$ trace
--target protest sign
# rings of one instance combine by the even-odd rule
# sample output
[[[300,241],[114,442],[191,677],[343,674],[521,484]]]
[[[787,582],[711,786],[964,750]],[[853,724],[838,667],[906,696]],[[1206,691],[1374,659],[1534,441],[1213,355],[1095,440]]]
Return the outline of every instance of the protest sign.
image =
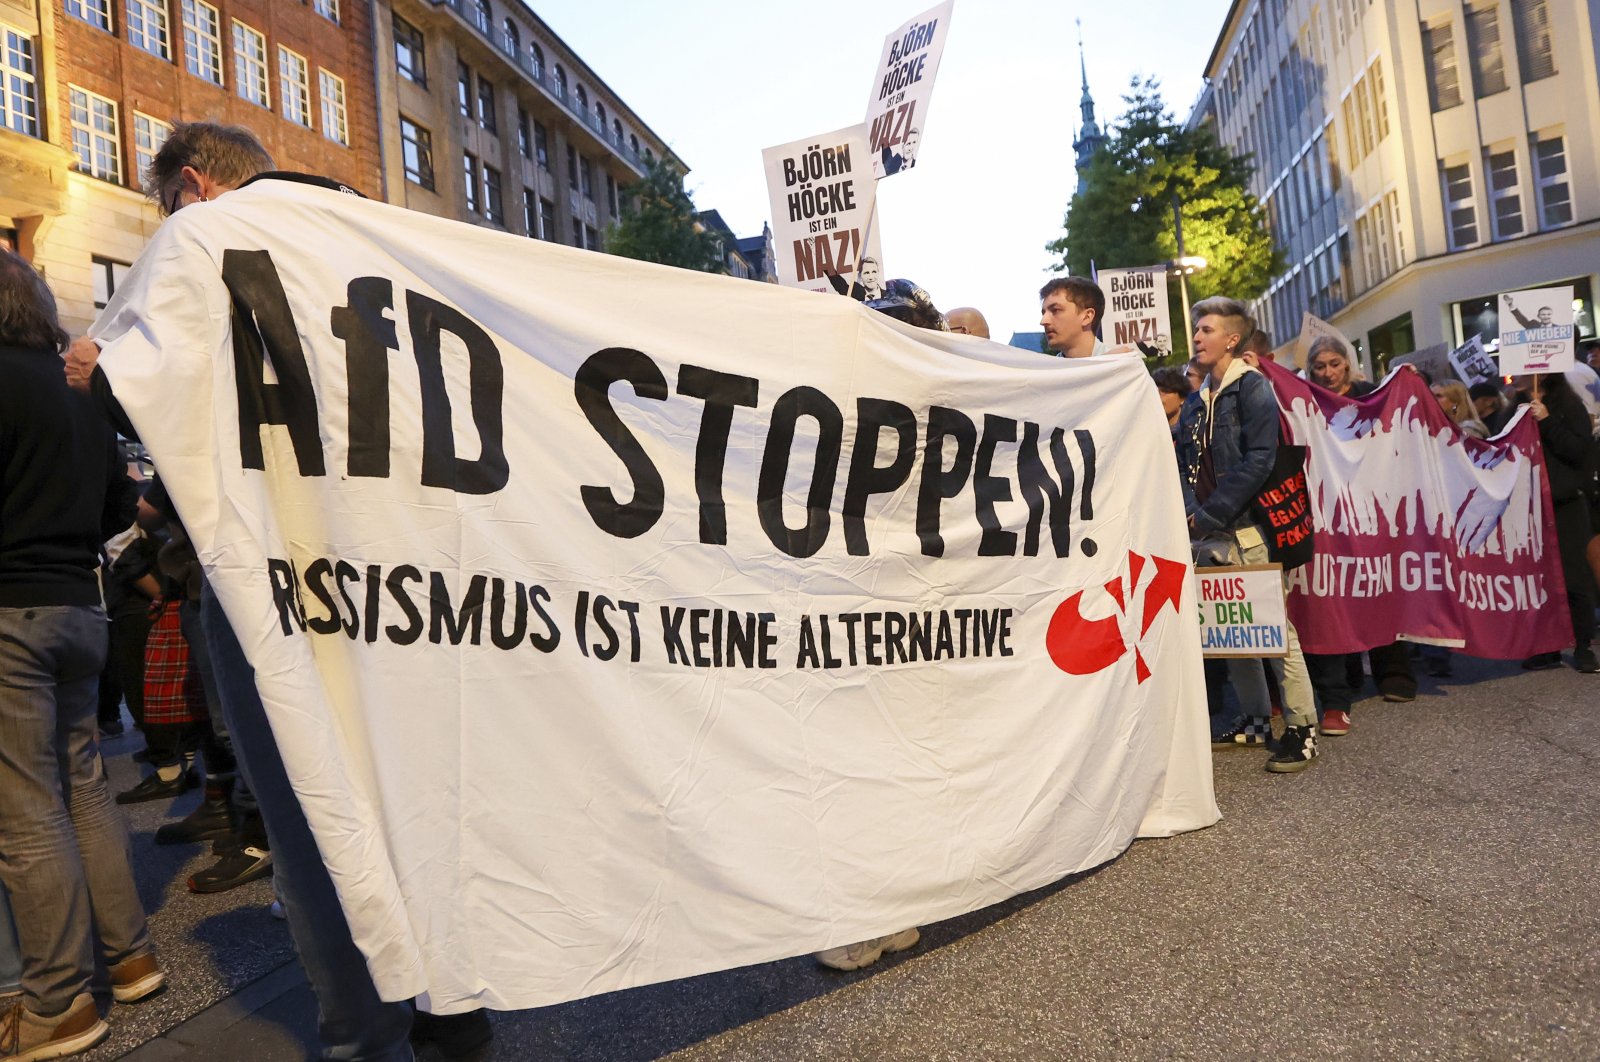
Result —
[[[1575,364],[1573,286],[1518,291],[1502,294],[1500,307],[1499,368],[1504,375],[1519,375],[1531,373],[1564,372]]]
[[[1425,374],[1430,383],[1441,383],[1455,378],[1457,374],[1451,358],[1448,344],[1440,343],[1429,347],[1390,359],[1389,366],[1391,371],[1398,366],[1409,365]]]
[[[1484,382],[1498,382],[1500,378],[1498,367],[1494,359],[1484,348],[1481,336],[1474,334],[1463,344],[1450,352],[1449,359],[1457,374],[1469,387]]]
[[[1102,336],[1107,345],[1136,345],[1145,356],[1166,358],[1172,351],[1170,313],[1167,295],[1167,275],[1165,265],[1118,269],[1101,269],[1096,278],[1106,297]]]
[[[878,225],[869,226],[875,200],[875,182],[871,176],[864,127],[858,125],[763,150],[763,158],[773,216],[773,241],[780,284],[818,292],[836,291],[828,275],[837,275],[867,299],[880,297],[884,282]]]
[[[1188,539],[1168,429],[1139,358],[1057,359],[902,324],[853,302],[545,244],[292,182],[266,180],[186,208],[163,224],[94,327],[105,372],[160,469],[253,670],[281,754],[380,994],[440,1012],[528,1007],[817,951],[974,910],[1108,860],[1140,836],[1163,836],[1216,822]]]
[[[954,0],[948,0],[908,21],[887,36],[872,83],[866,117],[873,175],[882,178],[915,166],[937,71],[947,35]]]
[[[1311,345],[1319,338],[1326,337],[1336,338],[1342,345],[1347,356],[1353,365],[1361,365],[1351,343],[1338,328],[1308,312],[1303,312],[1302,327],[1296,347],[1294,360],[1287,367],[1309,370],[1309,353]]]
[[[1208,567],[1195,568],[1202,651],[1207,658],[1246,657],[1287,657],[1287,619],[1282,570],[1279,564]]]
[[[1315,550],[1311,564],[1288,573],[1289,613],[1306,653],[1334,654],[1361,651],[1401,639],[1459,647],[1474,656],[1514,660],[1569,645],[1572,636],[1540,440],[1534,420],[1520,413],[1494,441],[1468,437],[1454,427],[1417,373],[1397,372],[1362,400],[1338,396],[1274,365],[1262,364],[1283,412],[1291,442],[1308,447],[1307,485],[1315,520]]]

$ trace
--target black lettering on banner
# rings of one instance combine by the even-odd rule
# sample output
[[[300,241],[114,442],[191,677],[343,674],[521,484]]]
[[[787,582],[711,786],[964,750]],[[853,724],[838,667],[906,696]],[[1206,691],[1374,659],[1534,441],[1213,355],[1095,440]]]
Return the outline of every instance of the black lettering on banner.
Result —
[[[365,641],[369,644],[375,644],[379,633],[379,612],[381,601],[380,594],[382,587],[381,573],[382,569],[379,564],[370,564],[366,566],[365,579],[366,592],[363,625]]]
[[[823,392],[804,385],[785,392],[774,406],[758,481],[757,506],[761,526],[773,544],[791,556],[804,558],[816,554],[827,538],[830,522],[830,508],[842,447],[843,418],[839,408]],[[792,530],[784,523],[783,497],[797,422],[800,416],[810,416],[820,425],[814,467],[807,500],[807,520],[801,528]]]
[[[699,505],[700,542],[710,544],[727,544],[726,507],[723,498],[724,467],[735,406],[757,406],[759,382],[755,379],[685,364],[678,375],[678,393],[702,399],[705,403],[696,449],[695,479]]]
[[[605,639],[604,643],[596,643],[592,646],[595,657],[603,661],[608,661],[614,658],[620,650],[620,641],[616,630],[613,626],[607,612],[618,606],[605,596],[596,594],[594,598],[594,619]]]
[[[287,636],[293,634],[296,628],[301,631],[305,630],[306,624],[298,592],[298,580],[291,562],[276,558],[268,558],[267,567],[274,605],[278,615],[283,634]]]
[[[851,457],[842,509],[843,524],[847,550],[850,555],[865,556],[870,553],[864,518],[867,503],[871,495],[891,492],[907,482],[915,461],[917,428],[915,416],[909,407],[899,402],[864,397],[857,400],[857,429]],[[880,433],[886,427],[896,432],[896,453],[890,464],[881,467],[876,464]]]
[[[301,476],[323,476],[325,468],[317,402],[300,336],[280,280],[268,250],[224,250],[222,277],[231,295],[234,363],[239,417],[241,467],[265,471],[262,429],[272,424],[285,425]],[[270,385],[265,381],[265,367],[269,360],[278,382]]]
[[[413,350],[419,373],[423,427],[422,485],[451,489],[462,494],[487,495],[501,490],[509,479],[509,467],[504,447],[503,428],[504,371],[499,350],[487,332],[455,308],[418,293],[406,291]],[[451,406],[445,384],[440,333],[449,331],[464,343],[469,359],[470,414],[479,437],[481,455],[473,461],[460,460],[456,457]]]
[[[397,645],[409,645],[418,640],[424,629],[421,613],[406,590],[404,584],[408,581],[423,582],[421,571],[410,565],[401,565],[392,570],[385,581],[386,588],[407,618],[407,624],[404,628],[390,623],[385,629],[385,635]]]
[[[1075,484],[1075,473],[1064,442],[1065,432],[1060,427],[1052,430],[1048,445],[1060,484],[1059,489],[1046,470],[1039,449],[1039,425],[1025,421],[1022,441],[1018,453],[1018,477],[1020,490],[1029,510],[1029,518],[1024,536],[1023,551],[1026,556],[1038,555],[1041,526],[1048,508],[1051,537],[1057,558],[1068,557],[1071,551],[1072,496]]]
[[[399,347],[395,322],[385,315],[393,308],[393,284],[383,277],[359,277],[348,283],[347,306],[333,308],[330,321],[333,334],[345,342],[348,389],[348,474],[353,477],[387,478],[390,474],[389,350]],[[375,634],[368,625],[369,638]]]
[[[626,503],[618,502],[612,488],[586,485],[581,488],[581,498],[598,528],[618,538],[634,538],[648,531],[661,517],[664,505],[664,481],[640,443],[612,407],[608,394],[611,384],[622,381],[631,382],[638,397],[659,400],[668,399],[667,382],[655,362],[638,350],[613,346],[591,355],[575,374],[576,401],[591,425],[623,462],[633,482],[633,497]]]
[[[336,562],[334,569],[335,582],[344,605],[349,615],[349,620],[344,619],[344,611],[340,613],[342,629],[347,636],[354,639],[358,633],[359,621],[359,611],[349,592],[349,584],[361,580],[360,572],[350,563],[342,559]]]
[[[333,573],[333,563],[326,558],[318,558],[307,567],[305,575],[306,586],[312,595],[327,611],[327,615],[319,617],[307,616],[307,625],[315,634],[330,634],[341,630],[342,625],[333,592],[327,585],[326,581]]]
[[[527,601],[524,595],[524,586],[519,582],[512,582],[509,587],[510,595],[514,600],[514,610],[511,631],[505,632],[504,625],[508,588],[506,579],[495,577],[491,585],[490,626],[491,640],[495,647],[504,650],[513,649],[520,645],[527,630]]]
[[[682,607],[673,608],[663,605],[660,610],[663,641],[668,664],[682,663],[687,666],[691,663],[687,649],[683,641],[681,626],[687,610]]]
[[[986,413],[982,438],[977,448],[973,478],[977,518],[982,529],[978,552],[980,556],[1010,556],[1015,554],[1017,534],[1002,528],[995,508],[996,502],[1010,502],[1013,496],[1009,479],[990,473],[996,447],[1001,442],[1014,442],[1017,437],[1017,422],[1013,419]]]
[[[429,641],[433,644],[442,644],[443,638],[447,636],[451,645],[459,645],[470,629],[470,645],[481,645],[483,609],[487,580],[487,575],[477,574],[472,577],[458,607],[453,606],[447,581],[444,572],[431,572]]]
[[[966,414],[948,407],[932,406],[929,410],[917,507],[916,524],[923,555],[934,557],[943,557],[945,546],[940,530],[942,501],[956,497],[963,490],[970,474],[977,435],[976,426]],[[956,442],[956,451],[949,469],[943,467],[944,440],[952,437]]]
[[[1080,518],[1086,522],[1093,519],[1093,507],[1092,494],[1095,482],[1096,468],[1096,451],[1093,437],[1088,430],[1078,429],[1074,433],[1083,463],[1083,473],[1082,492],[1080,498]],[[1084,538],[1081,543],[1081,548],[1085,556],[1092,557],[1096,554],[1098,548],[1093,539]]]
[[[528,598],[535,612],[546,627],[546,633],[529,632],[529,642],[542,652],[550,653],[559,645],[561,637],[560,632],[553,618],[543,605],[552,601],[551,595],[544,587],[535,585],[529,588]]]

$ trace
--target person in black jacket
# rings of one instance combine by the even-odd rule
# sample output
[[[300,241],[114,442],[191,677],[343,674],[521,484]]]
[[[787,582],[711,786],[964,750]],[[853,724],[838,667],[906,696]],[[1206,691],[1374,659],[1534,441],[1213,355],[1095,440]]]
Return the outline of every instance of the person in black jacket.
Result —
[[[1582,673],[1600,673],[1600,664],[1591,646],[1594,622],[1594,582],[1585,553],[1592,536],[1583,472],[1595,442],[1586,409],[1562,373],[1550,373],[1539,376],[1534,394],[1525,396],[1529,412],[1536,419],[1542,442],[1574,638],[1573,667]],[[1524,659],[1523,666],[1533,671],[1561,666],[1561,653],[1551,652]],[[1521,387],[1533,388],[1534,381],[1530,378],[1517,381]]]
[[[98,678],[106,658],[107,628],[98,581],[101,543],[132,522],[136,492],[118,456],[113,431],[87,399],[67,388],[58,356],[68,340],[57,319],[55,300],[43,280],[24,259],[0,249],[0,503],[0,879],[12,900],[23,960],[22,993],[0,1006],[0,1050],[20,1057],[57,1057],[86,1050],[110,1034],[89,990],[97,959],[107,964],[116,1000],[129,1003],[160,990],[165,979],[156,962],[132,869],[127,827],[111,801],[96,740]]]

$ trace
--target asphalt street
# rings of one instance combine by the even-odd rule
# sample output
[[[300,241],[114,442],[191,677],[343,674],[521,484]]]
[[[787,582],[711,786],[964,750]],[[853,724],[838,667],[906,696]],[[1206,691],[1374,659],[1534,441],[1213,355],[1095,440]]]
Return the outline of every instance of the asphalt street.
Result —
[[[1225,751],[1214,759],[1222,824],[1178,838],[1138,842],[1112,864],[1004,904],[926,928],[920,946],[854,975],[825,971],[800,958],[495,1017],[496,1039],[486,1059],[682,1060],[1162,1058],[1600,1058],[1600,678],[1565,670],[1527,675],[1510,664],[1457,659],[1455,679],[1425,680],[1415,704],[1358,703],[1350,736],[1325,740],[1323,759],[1301,776],[1267,775],[1262,752]],[[314,1041],[315,1012],[282,924],[269,917],[266,882],[208,899],[186,892],[183,878],[206,863],[197,849],[154,849],[149,838],[161,820],[188,811],[193,795],[169,809],[159,804],[130,807],[140,879],[171,988],[153,1002],[112,1012],[113,1038],[87,1058],[152,1060],[303,1059]],[[105,746],[116,780],[132,783],[134,737]]]

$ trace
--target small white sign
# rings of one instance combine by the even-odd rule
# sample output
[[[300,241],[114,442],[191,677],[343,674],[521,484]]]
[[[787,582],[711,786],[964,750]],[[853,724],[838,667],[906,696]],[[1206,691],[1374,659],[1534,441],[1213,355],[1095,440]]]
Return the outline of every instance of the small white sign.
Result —
[[[1287,619],[1282,568],[1277,564],[1195,568],[1202,651],[1207,658],[1250,657],[1283,657],[1287,655]]]
[[[1573,286],[1516,291],[1502,294],[1499,309],[1500,331],[1499,358],[1500,371],[1508,376],[1535,373],[1564,372],[1574,364]]]
[[[873,78],[866,118],[873,175],[880,178],[914,168],[936,75],[946,39],[954,0],[948,0],[904,23],[885,38],[882,54]]]

